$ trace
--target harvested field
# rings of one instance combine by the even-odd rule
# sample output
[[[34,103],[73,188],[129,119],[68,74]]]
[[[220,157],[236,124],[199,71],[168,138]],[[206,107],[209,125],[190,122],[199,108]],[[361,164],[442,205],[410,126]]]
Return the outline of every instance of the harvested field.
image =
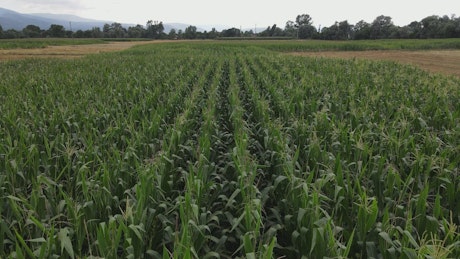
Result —
[[[88,54],[93,54],[106,52],[119,51],[138,45],[145,44],[152,44],[154,41],[130,41],[128,42],[109,42],[105,44],[72,45],[62,46],[49,46],[45,48],[21,49],[0,49],[0,61],[5,60],[13,60],[31,58],[78,58],[84,56]],[[166,42],[164,41],[158,41],[161,42]]]
[[[460,50],[441,50],[419,51],[380,50],[374,51],[335,51],[313,52],[299,52],[291,53],[292,55],[301,56],[323,57],[334,58],[354,58],[374,60],[387,60],[400,62],[402,63],[416,65],[428,71],[450,75],[454,75],[460,77]]]

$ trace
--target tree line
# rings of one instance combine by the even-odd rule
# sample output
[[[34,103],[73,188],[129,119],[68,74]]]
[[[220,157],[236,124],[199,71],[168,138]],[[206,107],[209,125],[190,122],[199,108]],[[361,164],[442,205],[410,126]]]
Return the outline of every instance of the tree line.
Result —
[[[437,38],[460,38],[460,17],[431,15],[419,21],[415,21],[405,26],[396,26],[390,16],[381,15],[377,17],[370,23],[362,20],[354,25],[346,21],[336,22],[328,27],[318,28],[314,27],[312,17],[307,14],[301,14],[296,17],[295,21],[289,20],[282,29],[275,24],[258,33],[252,30],[243,31],[236,28],[230,28],[219,32],[214,28],[209,31],[198,31],[196,26],[189,26],[184,30],[171,29],[167,34],[162,22],[149,20],[145,26],[141,25],[132,26],[125,28],[119,23],[105,24],[102,28],[96,27],[89,30],[80,30],[74,31],[66,30],[64,26],[55,24],[51,25],[46,31],[35,25],[28,25],[23,30],[19,31],[13,29],[3,30],[0,23],[0,38],[42,38],[46,37],[67,38],[138,38],[163,39],[215,39],[221,37],[280,37],[304,39],[343,40],[386,39],[414,39]]]

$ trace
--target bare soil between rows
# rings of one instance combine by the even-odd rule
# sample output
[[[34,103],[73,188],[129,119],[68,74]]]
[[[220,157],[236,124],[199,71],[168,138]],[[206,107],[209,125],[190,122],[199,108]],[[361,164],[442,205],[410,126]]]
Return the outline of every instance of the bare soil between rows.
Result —
[[[377,50],[375,51],[335,51],[313,52],[302,52],[288,53],[292,55],[299,56],[319,57],[332,58],[351,59],[384,60],[392,61],[419,66],[421,68],[430,72],[438,73],[460,77],[460,50],[438,50],[416,51],[390,50]]]

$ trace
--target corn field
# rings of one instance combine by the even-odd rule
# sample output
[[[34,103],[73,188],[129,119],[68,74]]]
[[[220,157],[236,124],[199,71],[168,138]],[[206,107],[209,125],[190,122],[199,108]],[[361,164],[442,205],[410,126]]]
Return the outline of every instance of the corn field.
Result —
[[[208,43],[174,43],[139,46],[120,53],[100,54],[73,60],[31,60],[0,63],[0,232],[0,258],[453,258],[460,257],[460,83],[458,78],[433,75],[411,66],[405,66],[390,62],[306,58],[289,56],[264,48],[262,44],[241,44],[237,42],[212,42]]]

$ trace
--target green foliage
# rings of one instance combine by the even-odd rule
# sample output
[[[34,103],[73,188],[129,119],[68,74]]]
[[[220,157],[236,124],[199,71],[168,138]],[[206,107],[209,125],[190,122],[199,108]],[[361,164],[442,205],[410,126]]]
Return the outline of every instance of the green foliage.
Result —
[[[287,41],[282,44],[277,43],[267,44],[267,42],[262,42],[261,47],[276,51],[286,52],[317,51],[326,51],[330,50],[345,51],[385,50],[425,50],[448,49],[460,49],[460,39],[441,39],[419,40],[393,40],[373,40],[351,41],[324,41],[320,40],[298,41]]]
[[[326,258],[455,258],[460,256],[460,204],[458,200],[460,153],[460,131],[459,80],[427,73],[414,67],[387,62],[318,59],[286,56],[267,50],[276,48],[274,42],[221,42],[176,43],[143,45],[123,52],[95,55],[76,60],[31,60],[0,63],[0,238],[2,258],[74,258],[91,257],[120,258]],[[280,49],[294,48],[291,42],[278,43]]]

